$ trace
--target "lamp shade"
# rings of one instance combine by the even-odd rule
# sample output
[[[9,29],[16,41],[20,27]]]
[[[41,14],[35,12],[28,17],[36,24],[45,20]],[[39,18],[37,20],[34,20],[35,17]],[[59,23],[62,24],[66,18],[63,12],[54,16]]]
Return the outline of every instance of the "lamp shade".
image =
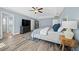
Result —
[[[73,29],[77,29],[77,21],[63,21],[62,23],[62,27],[65,28]]]

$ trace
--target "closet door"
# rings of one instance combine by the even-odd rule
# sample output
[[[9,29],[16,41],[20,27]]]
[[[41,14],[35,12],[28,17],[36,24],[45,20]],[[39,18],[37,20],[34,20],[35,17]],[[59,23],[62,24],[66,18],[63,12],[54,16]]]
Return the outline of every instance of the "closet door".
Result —
[[[0,12],[0,38],[1,40],[3,35],[2,34],[2,16]]]

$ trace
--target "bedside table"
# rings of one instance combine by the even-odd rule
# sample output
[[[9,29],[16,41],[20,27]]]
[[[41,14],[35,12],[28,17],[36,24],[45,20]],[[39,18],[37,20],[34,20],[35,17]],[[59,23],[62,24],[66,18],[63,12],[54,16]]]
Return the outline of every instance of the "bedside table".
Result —
[[[65,36],[64,35],[60,35],[60,40],[62,48],[62,52],[64,50],[64,46],[69,46],[67,47],[75,48],[77,45],[77,41],[73,39],[69,39],[65,38]]]

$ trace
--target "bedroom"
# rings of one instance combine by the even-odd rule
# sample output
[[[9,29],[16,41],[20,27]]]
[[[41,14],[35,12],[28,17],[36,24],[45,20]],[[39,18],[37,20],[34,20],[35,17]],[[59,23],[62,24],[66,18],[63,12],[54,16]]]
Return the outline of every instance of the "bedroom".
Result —
[[[0,8],[0,17],[1,19],[4,19],[4,23],[2,22],[2,20],[0,20],[1,23],[0,23],[0,38],[1,38],[1,42],[3,47],[4,46],[4,47],[0,48],[2,51],[7,51],[8,49],[9,51],[62,51],[63,50],[63,47],[64,47],[64,50],[69,50],[70,51],[71,50],[71,51],[74,50],[75,51],[76,50],[76,51],[79,50],[78,46],[77,48],[71,48],[71,47],[65,46],[65,47],[63,46],[63,47],[60,47],[61,44],[58,44],[58,42],[60,42],[60,40],[58,40],[59,34],[57,33],[57,34],[55,33],[57,35],[53,36],[53,39],[55,38],[55,40],[53,40],[54,42],[52,42],[52,40],[50,39],[50,36],[52,37],[52,35],[51,35],[47,37],[46,35],[53,33],[51,31],[54,31],[51,29],[51,31],[49,33],[47,32],[49,30],[49,28],[52,28],[54,26],[54,24],[58,23],[59,24],[59,23],[62,23],[63,21],[64,25],[63,26],[69,27],[74,30],[75,28],[74,35],[76,40],[79,41],[79,38],[78,35],[79,35],[79,29],[78,29],[78,24],[77,23],[79,22],[79,18],[78,17],[79,14],[78,13],[79,12],[79,8],[78,7],[66,7],[64,8],[64,7],[42,7],[43,8],[39,7],[38,8],[37,7],[35,8],[33,7],[31,8],[31,7],[3,7],[3,8],[2,7]],[[28,32],[26,33],[27,28],[25,28],[24,26],[22,26],[22,21],[24,19],[24,20],[30,20],[30,25],[29,26],[30,26],[30,30],[31,32]],[[43,29],[44,28],[45,30],[42,30],[44,32],[40,34],[43,34],[41,36],[39,34],[38,35],[36,31],[39,31],[40,32],[38,29],[42,28]],[[7,26],[7,28],[5,28],[6,26],[4,25],[3,27],[2,24],[4,24],[4,23],[8,24]],[[37,9],[39,9],[40,10],[41,9],[41,11],[39,13]],[[70,38],[73,37],[73,35],[71,35],[68,38]],[[74,40],[70,40],[70,43],[71,41],[76,42]],[[68,24],[66,24],[66,22],[68,21]],[[6,31],[6,33],[4,34],[3,31],[5,32]],[[34,9],[34,11],[30,11]],[[74,24],[73,26],[70,25]],[[6,22],[6,19],[7,19],[7,22]],[[8,24],[10,22],[10,24]],[[33,36],[35,36],[34,38]],[[56,28],[57,28],[59,25]],[[70,24],[70,23],[72,23]],[[5,30],[5,29],[7,29]],[[72,32],[70,31],[70,32]],[[7,33],[7,32],[9,32]],[[68,33],[70,33],[68,32]],[[2,39],[2,38],[4,38]],[[28,39],[26,40],[26,39]],[[39,39],[41,39],[39,40]],[[51,40],[49,41],[49,40]],[[74,44],[75,45],[75,43]],[[40,9],[39,8],[40,8]],[[65,22],[65,23],[64,22]],[[67,25],[67,26],[66,25]],[[22,27],[21,27],[22,26]],[[36,29],[37,29],[37,30]],[[7,31],[6,31],[7,30]],[[36,30],[36,31],[35,31]],[[46,31],[45,31],[46,30]],[[32,37],[31,36],[32,36]],[[49,40],[48,40],[49,39]],[[67,43],[68,44],[68,43]],[[73,44],[72,45],[73,45]]]

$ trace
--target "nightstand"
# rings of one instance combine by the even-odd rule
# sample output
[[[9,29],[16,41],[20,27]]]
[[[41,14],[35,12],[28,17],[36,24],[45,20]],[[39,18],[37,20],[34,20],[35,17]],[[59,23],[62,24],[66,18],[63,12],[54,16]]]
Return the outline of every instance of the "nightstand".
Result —
[[[67,47],[75,48],[77,45],[77,41],[73,39],[64,38],[66,37],[64,35],[60,35],[60,40],[62,48],[62,52],[64,50],[64,46],[69,46]]]

